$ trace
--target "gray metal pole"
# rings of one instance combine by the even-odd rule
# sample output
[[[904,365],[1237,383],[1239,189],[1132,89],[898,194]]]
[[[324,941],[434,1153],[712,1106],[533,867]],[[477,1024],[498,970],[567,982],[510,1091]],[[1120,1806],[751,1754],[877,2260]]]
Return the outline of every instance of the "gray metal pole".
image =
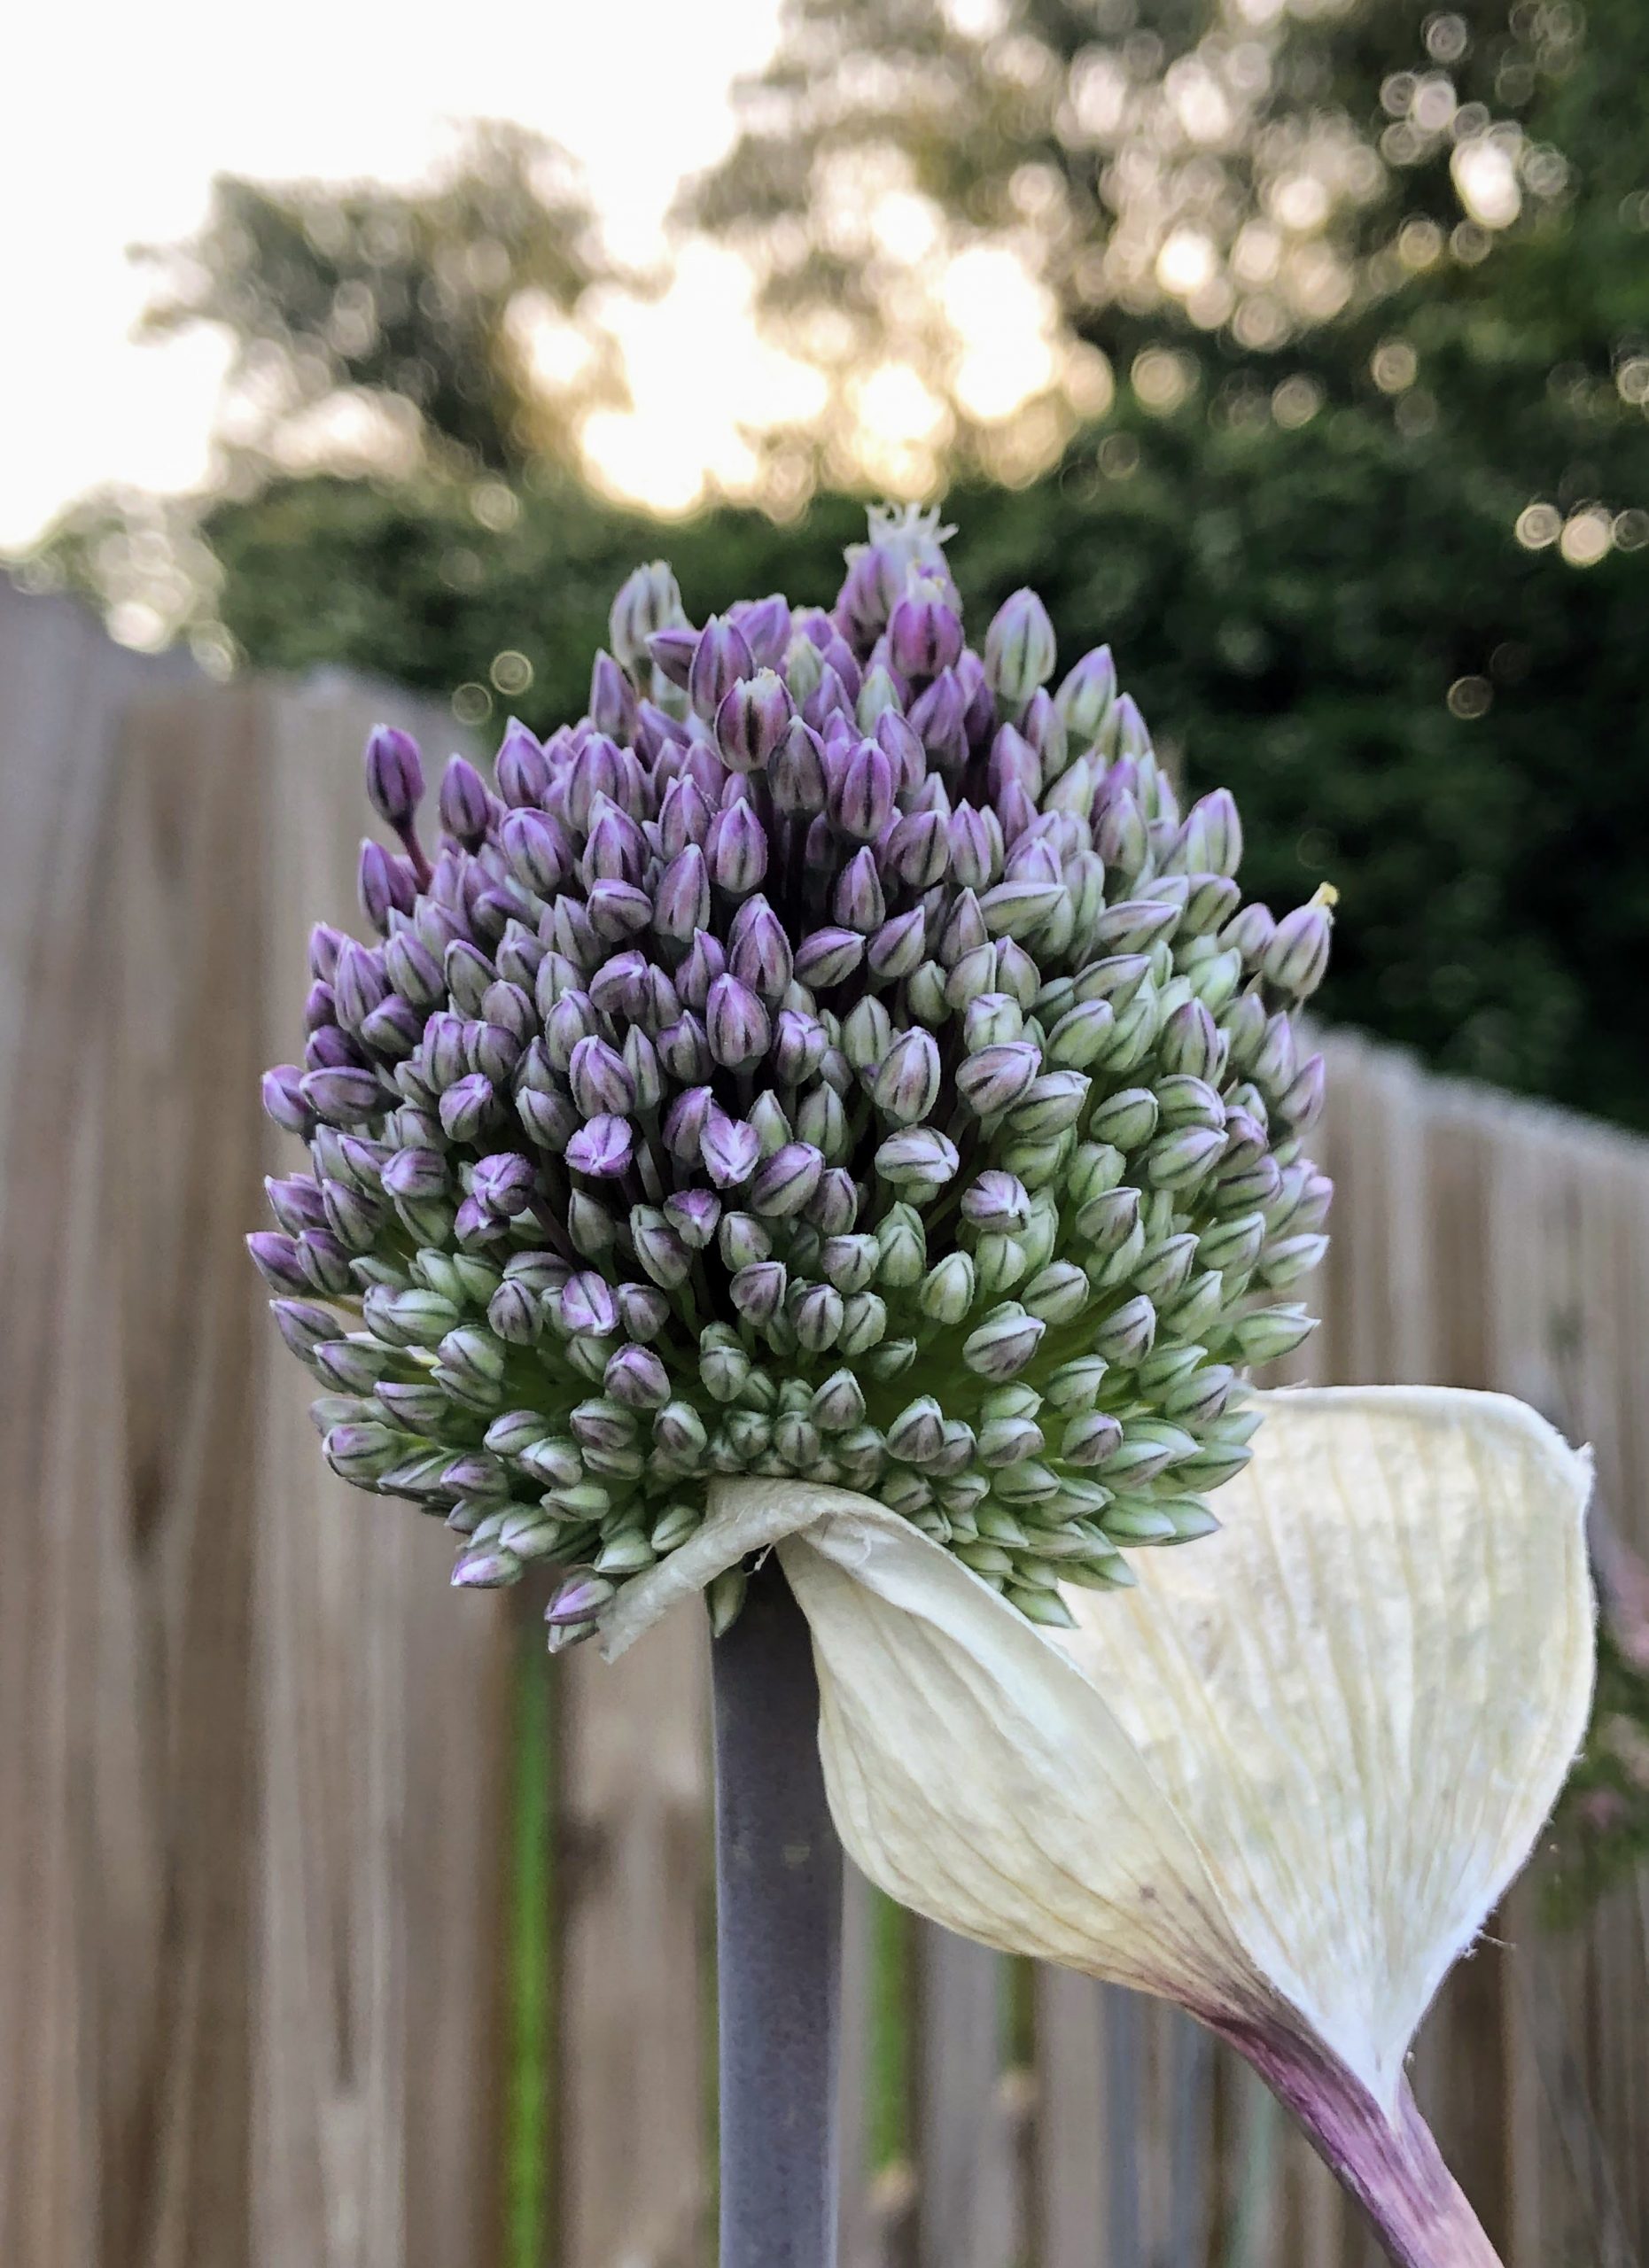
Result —
[[[754,1576],[740,1618],[714,1644],[719,2052],[720,2220],[719,2268],[836,2268],[836,2124],[843,1858],[827,1805],[818,1751],[818,1693],[808,1627],[774,1559]]]

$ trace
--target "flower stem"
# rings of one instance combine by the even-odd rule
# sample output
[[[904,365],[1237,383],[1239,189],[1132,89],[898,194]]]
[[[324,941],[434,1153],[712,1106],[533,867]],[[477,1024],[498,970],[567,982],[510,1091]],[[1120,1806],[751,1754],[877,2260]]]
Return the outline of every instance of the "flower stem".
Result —
[[[1501,2268],[1499,2257],[1452,2176],[1404,2081],[1395,2111],[1389,2117],[1359,2081],[1318,2045],[1278,2028],[1217,2025],[1300,2121],[1319,2155],[1367,2215],[1396,2268]]]
[[[818,1747],[819,1697],[808,1627],[774,1558],[752,1577],[740,1617],[713,1645],[719,2031],[720,2268],[833,2268],[836,2256],[836,2127],[842,1854],[827,1806]]]

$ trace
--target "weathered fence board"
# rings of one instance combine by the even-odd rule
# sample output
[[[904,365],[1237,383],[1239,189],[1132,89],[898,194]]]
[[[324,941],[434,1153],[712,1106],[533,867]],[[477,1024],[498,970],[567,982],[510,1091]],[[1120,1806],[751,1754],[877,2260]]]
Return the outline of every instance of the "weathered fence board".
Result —
[[[271,1338],[240,1242],[281,1147],[257,1112],[257,1072],[299,1029],[307,919],[349,915],[363,696],[179,686],[115,653],[67,607],[0,594],[1,774],[8,934],[4,1241],[9,1334],[0,1391],[8,1460],[6,1581],[0,1589],[4,1829],[0,1836],[0,2256],[35,2268],[419,2268],[495,2251],[507,1644],[496,1609],[456,1613],[444,1595],[445,1540],[369,1505],[323,1475],[295,1369]]]
[[[294,1044],[310,918],[349,919],[366,695],[351,687],[214,688],[113,650],[69,607],[0,592],[0,1242],[9,1328],[0,1401],[9,1471],[0,1646],[0,2260],[35,2268],[698,2268],[712,2256],[714,2117],[704,1630],[684,1613],[612,1671],[586,1651],[522,1672],[518,1613],[446,1588],[448,1538],[330,1480],[239,1243],[283,1146],[256,1116],[255,1073]],[[1373,2243],[1295,2131],[1242,2068],[1174,2014],[1075,1977],[1038,1972],[1025,2011],[1013,1965],[920,1924],[899,2008],[867,1891],[849,1885],[843,2268],[1374,2268]],[[1288,1378],[1489,1384],[1524,1396],[1597,1449],[1599,1503],[1618,1534],[1649,1551],[1649,1144],[1425,1074],[1391,1052],[1337,1035],[1321,1154],[1339,1189],[1321,1333],[1284,1368]],[[1623,2268],[1649,2260],[1649,1884],[1640,1880],[1569,1936],[1542,1930],[1534,1888],[1520,1884],[1425,2026],[1414,2072],[1449,2155],[1513,2268]],[[511,1745],[525,1673],[555,1713],[551,2008],[529,2006],[511,1973]],[[511,2061],[535,2024],[551,2080],[541,2211],[504,2232],[504,2136],[522,2115]],[[870,2092],[909,2092],[898,2161],[880,2164]]]

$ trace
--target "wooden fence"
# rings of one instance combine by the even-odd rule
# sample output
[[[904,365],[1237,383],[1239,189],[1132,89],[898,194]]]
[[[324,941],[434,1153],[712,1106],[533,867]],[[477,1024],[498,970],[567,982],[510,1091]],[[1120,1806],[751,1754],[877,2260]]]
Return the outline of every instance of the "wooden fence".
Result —
[[[113,650],[69,606],[0,591],[0,1234],[4,1550],[0,1578],[0,2261],[47,2268],[708,2268],[713,2133],[704,1639],[685,1612],[618,1666],[531,1651],[519,1604],[449,1594],[441,1532],[330,1480],[239,1241],[281,1146],[256,1115],[256,1072],[291,1050],[310,917],[349,918],[362,732],[385,699],[354,685],[217,687]],[[843,2268],[1359,2268],[1375,2256],[1316,2161],[1240,2066],[1174,2013],[1070,1977],[1006,1962],[888,1909],[859,1886],[851,1895]],[[1649,1550],[1649,1144],[1422,1074],[1388,1052],[1337,1038],[1325,1153],[1341,1191],[1312,1377],[1495,1384],[1597,1444],[1601,1500],[1620,1532]],[[1445,2149],[1512,2268],[1629,2268],[1649,2260],[1649,1884],[1639,1881],[1573,1935],[1543,1934],[1521,1887],[1427,2023],[1416,2067]]]

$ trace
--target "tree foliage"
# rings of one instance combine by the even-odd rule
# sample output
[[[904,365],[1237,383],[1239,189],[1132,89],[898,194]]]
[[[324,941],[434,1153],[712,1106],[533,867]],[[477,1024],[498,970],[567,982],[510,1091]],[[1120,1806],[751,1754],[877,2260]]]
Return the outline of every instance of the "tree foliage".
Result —
[[[218,178],[202,230],[183,244],[141,252],[158,279],[144,326],[157,338],[204,322],[225,328],[235,342],[228,442],[278,465],[328,454],[324,413],[349,396],[400,440],[401,460],[432,454],[486,470],[570,456],[573,414],[617,382],[610,345],[576,318],[590,288],[610,273],[588,203],[572,162],[553,144],[517,126],[477,123],[429,185],[407,190],[381,184],[262,183],[230,175]],[[545,322],[574,330],[573,381],[554,390],[533,364],[533,330]]]
[[[774,64],[742,89],[744,129],[727,159],[688,193],[695,220],[743,245],[760,268],[769,317],[831,373],[834,427],[851,424],[860,372],[877,357],[908,362],[945,402],[954,446],[987,467],[1013,455],[1013,427],[972,408],[945,304],[950,260],[985,244],[1010,250],[1055,310],[1046,395],[1025,413],[1055,434],[1088,384],[1080,350],[1100,348],[1120,370],[1155,346],[1194,358],[1208,385],[1267,390],[1296,372],[1335,400],[1381,399],[1415,421],[1412,326],[1465,412],[1513,373],[1538,391],[1553,362],[1577,355],[1594,377],[1649,317],[1649,291],[1633,238],[1646,215],[1622,208],[1643,168],[1645,123],[1630,91],[1649,62],[1649,23],[1632,0],[1598,0],[1590,21],[1571,0],[1473,0],[1429,14],[1403,0],[1289,12],[1226,0],[1007,0],[985,8],[922,0],[790,0]]]

